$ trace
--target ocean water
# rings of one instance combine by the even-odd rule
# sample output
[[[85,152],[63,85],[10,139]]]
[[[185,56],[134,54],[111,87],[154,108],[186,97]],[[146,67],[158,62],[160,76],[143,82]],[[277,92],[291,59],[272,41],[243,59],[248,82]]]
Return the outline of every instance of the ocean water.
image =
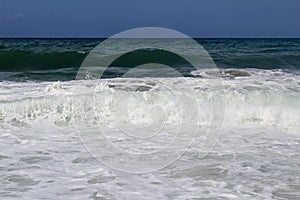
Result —
[[[300,39],[196,39],[204,47],[214,60],[219,69],[209,69],[204,66],[200,69],[195,69],[183,60],[173,55],[160,50],[147,49],[135,51],[113,62],[100,79],[92,78],[78,79],[77,73],[81,64],[87,56],[104,39],[0,39],[0,199],[300,199]],[[170,77],[160,71],[156,77],[124,77],[127,71],[139,64],[152,61],[159,62],[173,67],[180,75]],[[176,48],[184,48],[177,39],[160,41]],[[193,48],[184,50],[188,55],[193,55]],[[127,155],[111,149],[122,149]],[[122,47],[112,47],[111,52]],[[112,147],[107,147],[107,140]]]

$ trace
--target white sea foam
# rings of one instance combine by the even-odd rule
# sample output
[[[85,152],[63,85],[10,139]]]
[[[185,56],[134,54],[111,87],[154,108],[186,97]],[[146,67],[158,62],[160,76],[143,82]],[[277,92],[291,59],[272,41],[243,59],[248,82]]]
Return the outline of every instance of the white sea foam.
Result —
[[[246,69],[250,75],[237,78],[233,76],[223,76],[220,81],[210,76],[205,78],[202,70],[202,77],[186,78],[163,78],[88,80],[61,82],[30,82],[24,83],[2,82],[0,86],[0,141],[0,176],[0,199],[24,198],[77,199],[88,198],[135,199],[187,199],[191,198],[262,199],[280,198],[295,199],[299,197],[299,180],[300,83],[300,76],[283,71]],[[176,162],[158,171],[136,175],[117,172],[98,162],[84,148],[76,131],[76,123],[84,123],[86,130],[93,134],[100,130],[106,131],[106,138],[123,150],[135,153],[145,153],[154,150],[169,140],[183,118],[197,118],[199,122],[197,132],[192,144]],[[120,136],[121,131],[116,122],[116,115],[112,102],[115,94],[124,95],[130,94],[129,100],[123,105],[128,105],[129,118],[119,118],[123,124],[133,124],[141,130],[164,121],[165,131],[154,140],[147,139],[141,144]],[[193,93],[186,96],[195,97],[199,111],[196,115],[187,115],[181,112],[177,97],[187,84],[183,83],[190,83]],[[215,130],[211,119],[216,110],[222,110],[225,104],[225,112],[222,134]],[[207,129],[212,129],[209,135],[203,134]],[[184,140],[186,135],[180,139]]]
[[[32,123],[36,120],[42,119],[51,123],[55,123],[60,121],[70,125],[74,114],[83,115],[89,110],[97,110],[97,120],[101,118],[100,123],[109,125],[115,122],[114,121],[111,104],[112,100],[115,96],[117,90],[119,95],[130,93],[130,99],[125,103],[129,105],[128,109],[131,118],[126,120],[139,124],[149,124],[151,120],[149,113],[153,106],[162,106],[167,117],[165,123],[176,124],[181,119],[180,106],[176,100],[176,90],[172,91],[172,87],[180,88],[180,91],[185,89],[186,83],[190,85],[194,93],[184,95],[193,95],[197,101],[200,112],[198,113],[199,125],[204,126],[210,126],[210,120],[213,101],[218,101],[225,100],[226,119],[226,127],[269,126],[297,133],[300,129],[300,81],[299,76],[293,76],[290,74],[277,71],[249,71],[250,76],[239,79],[226,79],[216,82],[211,79],[201,78],[157,78],[135,79],[124,78],[116,79],[107,79],[99,81],[77,81],[46,83],[4,83],[0,89],[1,97],[0,114],[1,120],[10,123],[12,120],[24,123]],[[202,74],[208,73],[205,70]]]

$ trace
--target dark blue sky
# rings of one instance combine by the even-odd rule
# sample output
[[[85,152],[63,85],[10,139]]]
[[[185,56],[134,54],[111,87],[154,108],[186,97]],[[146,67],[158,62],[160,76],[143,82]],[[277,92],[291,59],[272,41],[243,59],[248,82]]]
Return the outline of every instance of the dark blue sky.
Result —
[[[26,36],[37,37],[106,37],[128,29],[140,27],[150,26],[170,28],[194,37],[300,37],[300,0],[118,0],[120,1],[112,0],[0,0],[0,36],[5,37]]]

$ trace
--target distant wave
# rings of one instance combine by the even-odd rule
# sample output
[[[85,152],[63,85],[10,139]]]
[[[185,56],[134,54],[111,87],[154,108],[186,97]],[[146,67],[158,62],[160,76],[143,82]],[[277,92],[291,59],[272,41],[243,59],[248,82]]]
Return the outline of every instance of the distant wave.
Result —
[[[80,52],[76,51],[66,52],[34,52],[15,50],[10,51],[0,51],[0,70],[8,72],[24,71],[33,70],[39,70],[56,69],[70,67],[79,67],[86,55],[85,53]]]
[[[300,69],[300,55],[279,55],[281,54],[267,55],[263,54],[257,55],[253,55],[249,54],[251,55],[230,56],[223,58],[218,57],[213,60],[218,64],[219,67],[224,68],[233,68],[231,67],[238,68],[247,68],[268,69]]]
[[[37,39],[0,39],[0,81],[7,80],[21,81],[28,80],[43,80],[47,81],[64,80],[73,80],[76,76],[76,72],[87,55],[102,40],[76,39],[78,40],[64,39],[48,39],[43,40]],[[294,39],[196,39],[208,52],[212,57],[219,68],[237,68],[242,69],[246,68],[267,69],[277,69],[300,70],[300,40]],[[141,64],[152,63],[161,63],[173,67],[183,75],[187,77],[191,76],[191,72],[195,70],[192,66],[183,59],[171,53],[166,52],[161,49],[143,49],[131,52],[122,56],[118,59],[114,61],[104,74],[104,78],[113,78],[120,77],[131,68]],[[121,46],[112,47],[107,55],[112,54]],[[192,49],[186,49],[187,54],[192,55],[194,53]],[[174,48],[182,48],[172,41]],[[170,41],[161,41],[165,43]]]

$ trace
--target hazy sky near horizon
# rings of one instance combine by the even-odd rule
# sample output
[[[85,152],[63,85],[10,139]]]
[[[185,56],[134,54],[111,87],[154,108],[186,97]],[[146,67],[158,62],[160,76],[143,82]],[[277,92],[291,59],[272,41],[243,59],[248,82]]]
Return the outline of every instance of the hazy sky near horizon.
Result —
[[[193,37],[300,37],[300,0],[118,0],[22,0],[0,0],[0,37],[108,37],[126,30],[139,27],[161,27],[173,29],[181,32]]]

